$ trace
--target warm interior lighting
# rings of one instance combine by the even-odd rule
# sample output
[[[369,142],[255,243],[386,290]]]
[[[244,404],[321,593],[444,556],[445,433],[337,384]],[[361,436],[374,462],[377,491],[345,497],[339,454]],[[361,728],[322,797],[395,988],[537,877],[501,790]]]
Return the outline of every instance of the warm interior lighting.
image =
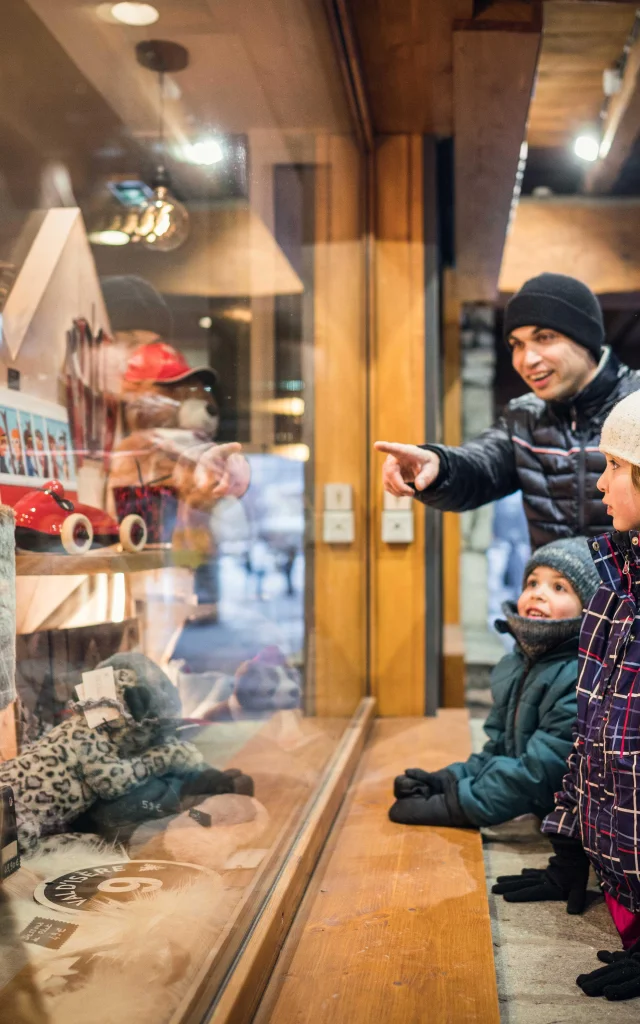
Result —
[[[126,232],[118,230],[104,230],[91,232],[88,236],[90,243],[97,245],[120,246],[128,244],[130,240],[130,236]]]
[[[305,462],[309,460],[310,455],[310,451],[308,446],[304,444],[284,444],[280,445],[274,445],[269,448],[270,453],[276,455],[295,461]]]
[[[581,159],[589,162],[593,162],[598,159],[600,147],[599,140],[593,135],[585,134],[577,137],[574,144],[574,150],[576,155]]]
[[[132,26],[147,26],[155,23],[159,18],[159,13],[156,8],[149,4],[140,2],[119,2],[111,5],[111,14],[118,21],[124,24]]]
[[[187,151],[190,160],[194,163],[203,166],[211,166],[224,160],[224,153],[223,148],[219,141],[213,138],[208,138],[196,142],[189,146]]]
[[[226,310],[222,314],[224,318],[235,321],[246,323],[250,323],[252,320],[252,312],[250,308],[240,307],[233,307]]]
[[[138,211],[137,235],[145,245],[156,250],[168,252],[180,246],[187,238],[189,231],[189,216],[187,210],[172,194],[166,186],[160,185],[154,189],[153,196]]]
[[[298,417],[303,415],[305,410],[305,403],[303,399],[298,397],[283,397],[270,399],[264,402],[262,407],[265,412],[275,415],[290,416]]]

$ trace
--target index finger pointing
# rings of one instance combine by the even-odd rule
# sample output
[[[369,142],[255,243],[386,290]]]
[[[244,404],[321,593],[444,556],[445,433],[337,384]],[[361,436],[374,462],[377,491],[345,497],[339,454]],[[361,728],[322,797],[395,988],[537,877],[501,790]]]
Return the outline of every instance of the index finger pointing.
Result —
[[[396,456],[405,454],[410,446],[405,444],[380,441],[376,441],[374,444],[374,448],[378,451]]]

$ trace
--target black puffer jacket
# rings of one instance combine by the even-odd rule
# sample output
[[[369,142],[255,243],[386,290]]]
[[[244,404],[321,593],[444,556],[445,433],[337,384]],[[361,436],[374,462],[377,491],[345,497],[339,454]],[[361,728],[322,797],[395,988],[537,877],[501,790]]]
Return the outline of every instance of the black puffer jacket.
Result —
[[[595,484],[605,467],[605,458],[598,450],[602,425],[611,408],[626,395],[640,388],[640,375],[621,364],[610,350],[605,350],[598,374],[570,403],[545,402],[530,393],[510,402],[495,426],[459,448],[428,444],[423,447],[437,452],[441,460],[440,473],[434,484],[416,495],[425,503],[442,510],[459,512],[473,509],[522,489],[533,549],[561,537],[598,534],[612,526]]]

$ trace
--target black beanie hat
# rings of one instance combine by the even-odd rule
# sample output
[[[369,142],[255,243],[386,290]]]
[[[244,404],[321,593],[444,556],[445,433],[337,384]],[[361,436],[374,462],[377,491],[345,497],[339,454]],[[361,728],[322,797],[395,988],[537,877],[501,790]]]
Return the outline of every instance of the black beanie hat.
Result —
[[[600,578],[592,557],[588,543],[584,537],[563,538],[549,543],[536,550],[529,560],[525,568],[523,582],[524,586],[529,575],[537,566],[547,566],[562,574],[569,582],[584,605],[588,604],[599,586]]]
[[[111,326],[114,331],[143,330],[150,331],[165,339],[170,337],[172,332],[172,320],[170,311],[164,300],[151,284],[142,278],[134,275],[102,277],[100,282]]]
[[[536,277],[529,279],[507,304],[504,317],[504,338],[507,343],[511,332],[519,327],[530,326],[554,329],[591,351],[598,360],[605,337],[602,310],[595,295],[584,283],[570,276],[552,273],[544,273]]]

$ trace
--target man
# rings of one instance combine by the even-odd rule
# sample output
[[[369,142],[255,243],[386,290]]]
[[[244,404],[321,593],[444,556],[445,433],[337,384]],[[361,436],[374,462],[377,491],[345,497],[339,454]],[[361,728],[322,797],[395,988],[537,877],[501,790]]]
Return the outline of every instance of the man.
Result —
[[[504,338],[511,351],[513,366],[532,392],[510,402],[494,427],[459,447],[376,442],[375,449],[388,453],[383,468],[384,489],[395,496],[412,495],[437,509],[460,512],[473,509],[521,489],[533,549],[560,537],[596,534],[612,526],[595,485],[606,464],[598,449],[601,427],[610,409],[626,395],[640,388],[640,376],[622,364],[605,345],[602,312],[594,294],[584,284],[568,276],[545,273],[526,282],[505,308]]]
[[[44,437],[42,431],[39,429],[35,429],[35,442],[38,464],[39,464],[42,477],[46,480],[50,477],[49,460],[46,451]]]
[[[0,474],[7,475],[11,473],[7,460],[8,452],[8,441],[6,432],[4,428],[0,427]]]
[[[13,455],[14,471],[16,475],[24,476],[26,473],[23,458],[23,453],[20,433],[18,428],[13,428],[11,431],[11,447]]]
[[[24,448],[24,459],[27,476],[33,477],[38,475],[35,459],[35,453],[33,443],[32,429],[28,427],[23,430]]]

